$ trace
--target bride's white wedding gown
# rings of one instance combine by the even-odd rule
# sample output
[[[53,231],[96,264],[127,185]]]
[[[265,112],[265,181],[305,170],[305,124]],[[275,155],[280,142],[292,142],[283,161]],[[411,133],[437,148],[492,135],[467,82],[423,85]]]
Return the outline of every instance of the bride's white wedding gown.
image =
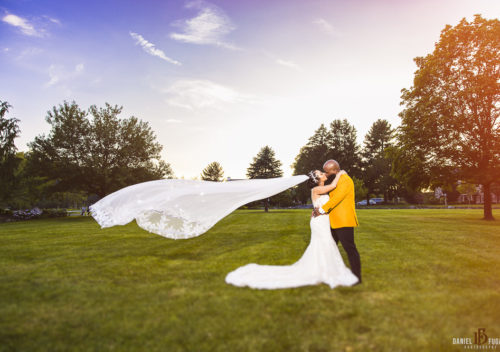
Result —
[[[238,268],[226,275],[226,283],[241,287],[246,286],[258,289],[274,289],[295,287],[325,283],[332,288],[339,286],[351,286],[358,282],[357,277],[345,265],[338,248],[331,234],[329,216],[323,215],[311,219],[310,223],[311,231],[311,238],[310,243],[301,258],[292,265],[284,266],[249,264]],[[325,204],[329,199],[328,195],[322,195],[313,203],[316,208]]]

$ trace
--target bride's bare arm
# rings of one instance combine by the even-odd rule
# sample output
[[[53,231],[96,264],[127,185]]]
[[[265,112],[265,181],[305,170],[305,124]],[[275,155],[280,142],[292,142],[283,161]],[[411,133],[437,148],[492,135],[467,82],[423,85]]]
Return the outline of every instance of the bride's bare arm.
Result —
[[[346,174],[348,174],[343,170],[341,170],[338,174],[337,172],[335,179],[333,180],[331,184],[322,186],[317,186],[312,189],[312,193],[315,195],[328,193],[329,192],[336,188],[336,187],[341,175]]]

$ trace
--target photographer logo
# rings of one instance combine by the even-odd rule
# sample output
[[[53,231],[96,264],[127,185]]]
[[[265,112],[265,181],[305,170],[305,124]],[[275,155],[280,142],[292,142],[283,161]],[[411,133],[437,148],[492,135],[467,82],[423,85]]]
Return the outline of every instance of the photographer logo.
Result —
[[[476,332],[474,332],[474,337],[453,337],[452,340],[453,345],[462,345],[464,349],[477,350],[496,350],[500,343],[500,337],[496,337],[492,338],[487,335],[485,328],[478,328]]]

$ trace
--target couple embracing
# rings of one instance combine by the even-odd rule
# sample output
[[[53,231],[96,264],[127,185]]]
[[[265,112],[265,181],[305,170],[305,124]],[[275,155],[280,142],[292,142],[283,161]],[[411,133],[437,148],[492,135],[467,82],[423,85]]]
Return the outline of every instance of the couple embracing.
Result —
[[[335,160],[329,160],[323,166],[324,172],[316,170],[310,172],[307,184],[311,189],[311,197],[314,209],[311,216],[311,241],[301,258],[292,265],[282,266],[250,264],[237,268],[226,276],[226,282],[236,286],[246,286],[261,289],[274,289],[295,287],[325,283],[332,288],[339,286],[351,286],[361,283],[361,268],[360,257],[354,241],[354,227],[359,226],[355,210],[355,200],[354,185],[352,179],[343,171]],[[346,266],[337,246],[339,242],[346,251],[351,269]]]

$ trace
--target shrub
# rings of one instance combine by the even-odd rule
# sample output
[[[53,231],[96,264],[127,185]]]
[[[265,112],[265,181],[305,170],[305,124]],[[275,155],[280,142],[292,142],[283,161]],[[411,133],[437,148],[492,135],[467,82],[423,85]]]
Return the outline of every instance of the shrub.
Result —
[[[12,212],[12,217],[17,220],[27,220],[35,218],[40,217],[43,212],[41,209],[37,208],[32,208],[34,209],[18,210]]]
[[[41,209],[37,207],[31,209],[17,210],[4,209],[0,209],[0,217],[2,221],[8,221],[29,220],[39,218],[48,218],[63,217],[67,216],[67,211],[63,208],[55,208]]]

